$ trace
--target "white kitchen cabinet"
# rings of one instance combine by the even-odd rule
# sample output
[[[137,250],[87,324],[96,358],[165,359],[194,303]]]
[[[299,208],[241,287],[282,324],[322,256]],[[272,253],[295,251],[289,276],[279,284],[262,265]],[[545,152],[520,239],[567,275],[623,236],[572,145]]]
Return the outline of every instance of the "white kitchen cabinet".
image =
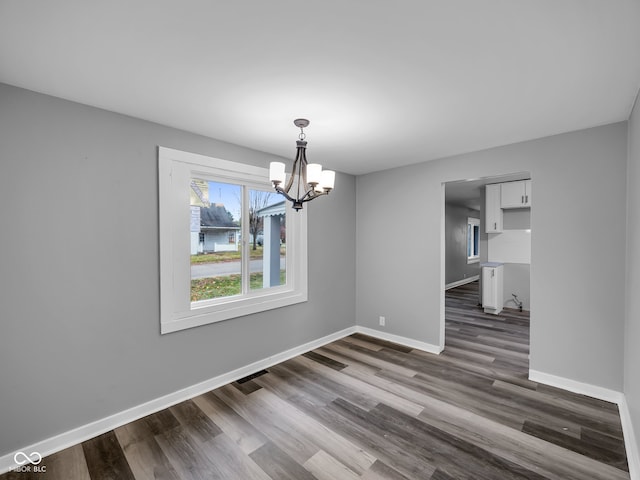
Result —
[[[482,303],[485,313],[498,314],[502,311],[504,303],[503,284],[503,263],[490,262],[482,264]]]
[[[485,233],[499,233],[503,231],[503,214],[501,206],[501,188],[500,184],[492,184],[485,187],[486,192],[485,201]]]
[[[507,182],[501,184],[501,208],[505,209],[516,208],[526,208],[531,206],[531,201],[532,197],[531,192],[531,180],[525,180],[521,181]]]

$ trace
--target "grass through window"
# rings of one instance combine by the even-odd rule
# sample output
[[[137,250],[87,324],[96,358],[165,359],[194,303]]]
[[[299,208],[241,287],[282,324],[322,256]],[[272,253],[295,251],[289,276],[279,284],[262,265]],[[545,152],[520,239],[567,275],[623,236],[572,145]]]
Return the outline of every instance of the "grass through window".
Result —
[[[191,302],[241,294],[241,275],[234,275],[196,279],[191,280]],[[255,289],[262,287],[263,279],[263,274],[261,272],[250,274],[250,288]],[[283,285],[286,281],[286,273],[283,269],[280,273],[280,278]]]

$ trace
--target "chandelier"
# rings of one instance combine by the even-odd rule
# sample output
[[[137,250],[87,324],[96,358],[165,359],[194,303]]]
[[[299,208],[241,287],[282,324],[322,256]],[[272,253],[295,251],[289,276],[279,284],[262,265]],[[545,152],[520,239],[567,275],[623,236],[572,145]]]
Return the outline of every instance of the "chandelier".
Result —
[[[320,164],[308,163],[305,154],[307,142],[305,140],[306,136],[303,129],[309,125],[309,119],[296,119],[293,124],[301,129],[297,143],[297,150],[291,173],[285,187],[280,186],[286,181],[285,164],[281,162],[270,162],[270,179],[276,191],[292,202],[293,208],[297,211],[303,208],[303,204],[320,196],[326,195],[334,188],[335,172],[330,170],[323,170]]]

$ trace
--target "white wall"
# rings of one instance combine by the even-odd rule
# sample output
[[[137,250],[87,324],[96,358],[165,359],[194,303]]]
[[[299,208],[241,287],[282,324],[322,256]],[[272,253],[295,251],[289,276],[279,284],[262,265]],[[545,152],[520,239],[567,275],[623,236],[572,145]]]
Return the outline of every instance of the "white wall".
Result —
[[[600,127],[365,175],[357,178],[357,317],[357,324],[376,329],[379,314],[387,316],[385,331],[437,345],[440,339],[441,259],[440,227],[443,197],[441,183],[469,178],[480,178],[525,171],[530,172],[537,193],[531,213],[532,242],[531,251],[531,369],[618,391],[622,391],[625,274],[626,122]],[[376,246],[362,240],[375,237],[381,218],[392,218],[407,231],[408,244],[389,255],[376,255]]]
[[[640,442],[640,293],[640,126],[640,103],[636,98],[636,103],[629,122],[627,179],[627,227],[626,310],[624,390],[636,438],[636,442]],[[636,459],[640,461],[640,452],[636,452]]]
[[[338,176],[333,194],[309,205],[309,302],[161,336],[159,316],[159,296],[157,150],[158,145],[266,167],[274,156],[155,124],[0,84],[0,371],[0,455],[14,453],[17,449],[195,384],[353,325],[355,313],[355,179],[347,174]]]

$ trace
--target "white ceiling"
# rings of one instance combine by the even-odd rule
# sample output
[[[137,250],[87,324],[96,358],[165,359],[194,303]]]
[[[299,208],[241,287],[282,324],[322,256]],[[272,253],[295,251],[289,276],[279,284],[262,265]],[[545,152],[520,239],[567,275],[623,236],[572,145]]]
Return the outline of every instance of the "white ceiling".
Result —
[[[308,160],[348,173],[359,174],[628,119],[640,82],[640,0],[326,0],[315,2],[285,0],[109,0],[0,0],[0,81],[292,158],[298,131],[291,122],[297,117],[310,118]]]

